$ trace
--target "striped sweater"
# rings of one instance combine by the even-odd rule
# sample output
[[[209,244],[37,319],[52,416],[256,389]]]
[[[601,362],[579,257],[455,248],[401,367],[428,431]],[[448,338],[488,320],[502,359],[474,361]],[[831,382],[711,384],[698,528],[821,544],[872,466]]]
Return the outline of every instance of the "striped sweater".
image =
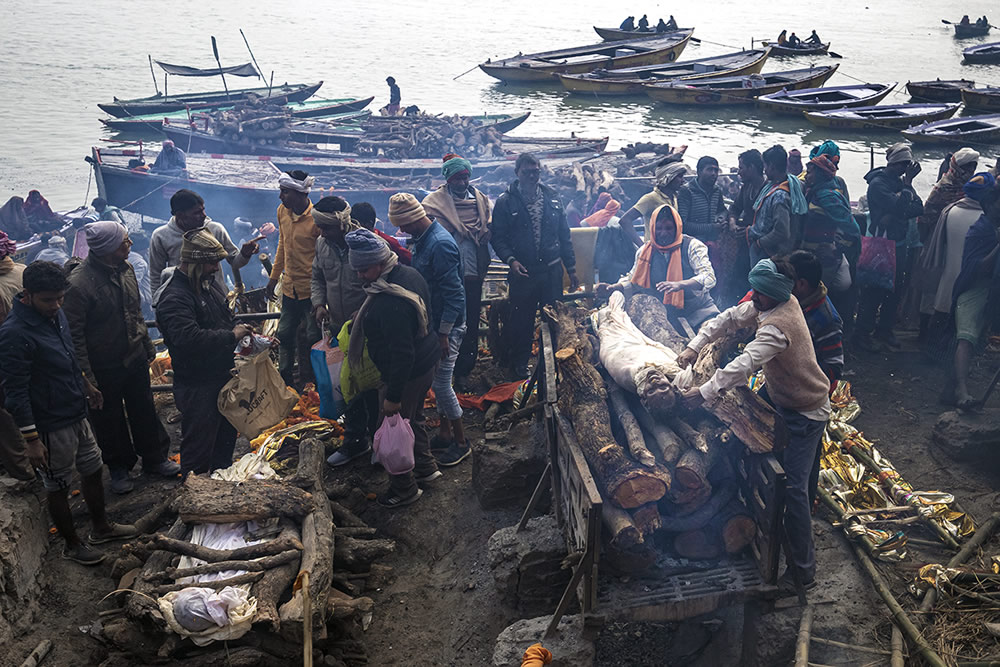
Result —
[[[812,339],[817,361],[831,383],[831,390],[842,375],[844,363],[842,320],[828,297],[826,286],[821,283],[814,291],[800,300],[801,307]]]

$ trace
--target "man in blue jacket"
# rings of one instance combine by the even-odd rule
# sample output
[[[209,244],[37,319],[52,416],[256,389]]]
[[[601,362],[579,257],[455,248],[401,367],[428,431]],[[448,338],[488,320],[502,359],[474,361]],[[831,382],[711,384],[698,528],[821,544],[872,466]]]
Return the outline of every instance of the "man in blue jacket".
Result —
[[[439,465],[445,467],[456,465],[467,457],[471,451],[464,433],[461,408],[453,387],[454,368],[466,330],[465,315],[465,294],[462,280],[461,259],[457,243],[451,235],[440,223],[431,221],[421,203],[411,193],[398,193],[391,197],[389,207],[389,222],[411,237],[409,244],[413,253],[413,267],[419,271],[428,285],[430,293],[430,326],[437,332],[442,354],[432,384],[439,413],[441,417],[439,435],[431,441],[431,448]]]
[[[106,519],[101,453],[87,418],[87,408],[101,409],[103,396],[85,377],[77,361],[67,319],[61,309],[68,282],[60,266],[50,262],[34,262],[23,271],[23,291],[13,303],[11,312],[0,327],[0,376],[6,396],[6,407],[13,417],[26,443],[26,452],[31,465],[42,473],[51,517],[59,534],[67,542],[62,557],[87,565],[96,565],[104,560],[105,554],[90,545],[131,538],[136,534],[135,526],[113,524]],[[68,494],[74,468],[80,474],[82,492],[91,516],[93,530],[84,543],[76,533],[68,499]]]
[[[498,257],[511,268],[508,274],[510,314],[505,324],[506,361],[517,378],[528,377],[527,367],[534,335],[534,321],[539,305],[552,304],[562,293],[563,266],[570,277],[570,291],[576,291],[580,284],[575,271],[575,257],[565,213],[554,190],[540,183],[541,165],[534,155],[527,153],[519,155],[515,164],[516,179],[498,199],[494,208],[491,244]]]

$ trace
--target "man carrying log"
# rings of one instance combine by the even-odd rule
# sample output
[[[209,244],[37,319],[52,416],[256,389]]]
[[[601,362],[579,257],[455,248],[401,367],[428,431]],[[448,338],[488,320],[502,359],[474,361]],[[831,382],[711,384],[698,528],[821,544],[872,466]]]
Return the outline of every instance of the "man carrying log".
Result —
[[[445,156],[442,173],[447,182],[424,198],[422,204],[428,216],[438,222],[452,235],[459,247],[466,308],[465,315],[467,330],[460,347],[454,371],[456,387],[462,387],[471,373],[477,360],[479,339],[478,330],[482,300],[482,288],[490,263],[489,241],[490,237],[491,205],[488,197],[470,184],[472,167],[470,162],[461,156],[450,153]]]
[[[541,163],[530,152],[519,155],[515,164],[516,179],[497,200],[493,215],[492,245],[495,252],[511,268],[508,275],[510,315],[504,327],[509,364],[514,376],[520,379],[528,377],[527,367],[534,335],[535,317],[539,306],[552,303],[562,294],[563,266],[569,277],[571,292],[580,287],[575,268],[576,260],[564,211],[555,191],[540,183]]]
[[[675,208],[669,205],[660,205],[651,216],[651,239],[637,250],[632,270],[615,285],[598,284],[595,288],[599,296],[611,290],[623,291],[630,298],[630,292],[640,292],[662,297],[662,302],[672,320],[683,316],[695,331],[707,320],[720,313],[709,292],[716,284],[715,273],[709,259],[707,246],[697,239],[683,233],[683,223]]]
[[[432,382],[441,351],[436,332],[430,329],[427,305],[431,298],[427,284],[416,269],[398,264],[398,260],[384,241],[365,228],[346,234],[350,263],[364,283],[367,296],[355,320],[346,361],[354,367],[360,366],[366,342],[371,360],[383,375],[383,416],[398,414],[409,421],[414,434],[414,471],[390,476],[390,491],[378,498],[379,505],[390,509],[405,506],[418,500],[423,492],[417,485],[442,477],[430,449],[423,416],[423,403]]]
[[[797,300],[792,294],[795,276],[793,268],[784,261],[760,260],[750,273],[749,281],[753,291],[751,300],[728,309],[705,325],[678,358],[678,363],[683,369],[695,362],[699,351],[712,341],[746,327],[755,328],[755,337],[733,361],[721,368],[703,385],[685,390],[683,396],[688,407],[714,401],[727,389],[745,384],[757,368],[764,367],[769,399],[786,423],[789,433],[788,445],[782,454],[782,463],[786,473],[786,503],[784,525],[788,538],[790,553],[786,554],[788,569],[778,585],[786,592],[793,591],[796,580],[808,588],[815,586],[815,561],[808,491],[809,478],[817,448],[830,413],[829,382],[816,360],[809,331]]]
[[[219,412],[217,405],[218,394],[231,377],[230,370],[234,365],[234,349],[238,341],[253,331],[247,324],[236,324],[226,302],[226,297],[214,276],[220,269],[219,263],[229,255],[209,230],[199,229],[186,234],[181,249],[180,264],[157,293],[154,304],[159,329],[170,354],[174,376],[173,392],[176,405],[181,414],[180,464],[182,472],[201,474],[230,466],[237,434],[230,422]]]
[[[75,259],[67,266],[69,282],[64,308],[70,327],[78,361],[89,382],[102,393],[102,405],[91,411],[90,419],[111,477],[111,490],[119,495],[130,492],[135,487],[129,475],[140,454],[146,474],[174,478],[180,470],[179,465],[167,459],[170,440],[157,415],[150,386],[149,364],[155,356],[155,349],[148,334],[142,312],[138,282],[132,267],[127,261],[131,246],[127,229],[117,221],[99,221],[85,226],[90,253],[82,263]]]
[[[0,377],[6,397],[6,407],[14,419],[26,443],[26,454],[31,465],[42,474],[50,515],[59,535],[67,542],[62,557],[87,565],[97,565],[106,555],[89,545],[131,538],[137,533],[133,526],[115,524],[107,520],[102,475],[103,464],[100,451],[87,418],[88,407],[99,408],[102,404],[101,394],[87,379],[77,362],[67,319],[61,308],[68,282],[60,266],[49,262],[34,262],[23,271],[23,291],[13,303],[11,312],[0,327]],[[80,476],[82,492],[91,516],[93,531],[84,543],[76,533],[68,498],[74,467]]]

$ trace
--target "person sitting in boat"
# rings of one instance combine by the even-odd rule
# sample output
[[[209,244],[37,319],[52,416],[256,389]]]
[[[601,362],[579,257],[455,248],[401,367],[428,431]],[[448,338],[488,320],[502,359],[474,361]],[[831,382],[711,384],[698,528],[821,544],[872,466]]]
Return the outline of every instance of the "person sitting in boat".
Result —
[[[806,42],[807,44],[820,45],[822,44],[822,42],[816,31],[812,29],[811,35],[807,38]]]
[[[52,210],[46,198],[37,190],[30,190],[23,204],[23,212],[33,233],[38,234],[56,229],[63,223],[64,217]]]
[[[386,82],[390,90],[390,100],[388,105],[383,108],[384,115],[393,116],[399,115],[401,99],[400,89],[393,76],[386,77]]]
[[[669,318],[677,324],[676,317],[684,317],[696,332],[702,323],[720,313],[709,292],[716,285],[716,275],[708,256],[707,246],[696,238],[683,234],[683,222],[676,209],[668,204],[662,204],[651,215],[651,239],[636,251],[634,264],[630,272],[613,285],[599,284],[594,287],[598,296],[605,296],[612,290],[622,291],[628,298],[634,293],[648,293],[661,298]]]
[[[673,15],[670,15],[669,19],[666,24],[669,31],[673,31],[678,30],[678,25]]]
[[[97,197],[91,201],[91,206],[98,215],[98,220],[113,221],[119,222],[123,224],[127,224],[119,208],[114,206],[109,205],[105,198]]]
[[[634,31],[636,28],[634,22],[634,16],[629,16],[619,25],[619,30],[630,31]]]
[[[36,256],[33,261],[45,261],[55,263],[61,267],[68,261],[69,257],[65,238],[60,235],[53,233],[41,234],[42,249]]]
[[[640,19],[638,23],[638,30],[644,32],[649,31],[649,23],[648,18],[645,13]]]
[[[964,15],[960,21],[960,25],[965,26],[969,26],[971,23],[970,19],[968,15]]]
[[[787,37],[787,30],[782,30],[777,39],[777,44],[781,46],[785,46],[788,42]]]
[[[179,175],[186,170],[186,155],[182,150],[176,147],[173,141],[169,140],[165,140],[162,144],[162,148],[151,168],[151,172],[162,174],[170,174]]]
[[[792,48],[799,48],[803,45],[801,41],[793,31],[788,38],[787,45]]]
[[[655,33],[660,34],[670,31],[667,25],[661,17],[655,27]]]
[[[742,83],[742,87],[746,89],[758,88],[764,86],[766,82],[765,77],[758,73],[754,73],[743,78]]]

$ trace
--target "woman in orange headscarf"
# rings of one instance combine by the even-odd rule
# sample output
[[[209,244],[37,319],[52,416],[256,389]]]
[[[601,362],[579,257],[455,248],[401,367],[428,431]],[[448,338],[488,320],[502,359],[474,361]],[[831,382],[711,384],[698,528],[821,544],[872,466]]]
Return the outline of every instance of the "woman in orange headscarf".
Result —
[[[598,205],[603,201],[603,205],[590,215],[583,219],[580,224],[581,227],[592,227],[601,228],[606,226],[611,219],[619,213],[621,206],[619,202],[612,198],[610,194],[603,193],[599,196]]]
[[[613,289],[621,289],[627,297],[637,291],[661,297],[668,314],[675,322],[677,317],[684,317],[695,331],[705,321],[720,313],[709,293],[716,283],[715,273],[709,260],[707,246],[696,238],[683,234],[683,222],[673,205],[665,204],[655,209],[651,216],[651,239],[637,250],[634,265],[630,273],[613,285],[597,285],[599,295]]]

